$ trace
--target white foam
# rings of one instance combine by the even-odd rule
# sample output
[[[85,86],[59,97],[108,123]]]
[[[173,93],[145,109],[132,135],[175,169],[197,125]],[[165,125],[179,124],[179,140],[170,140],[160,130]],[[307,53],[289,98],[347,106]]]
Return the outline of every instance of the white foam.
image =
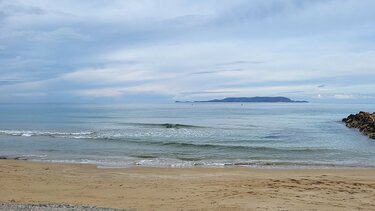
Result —
[[[14,136],[21,136],[25,137],[38,136],[49,136],[54,137],[71,138],[75,138],[79,139],[86,138],[91,138],[91,135],[95,133],[89,131],[75,132],[66,132],[48,131],[28,130],[0,130],[0,134]]]

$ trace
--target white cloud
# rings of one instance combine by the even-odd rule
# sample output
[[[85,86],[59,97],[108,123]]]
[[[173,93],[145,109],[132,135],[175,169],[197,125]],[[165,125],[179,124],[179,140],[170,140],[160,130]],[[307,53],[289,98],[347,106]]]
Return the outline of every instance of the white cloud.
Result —
[[[336,94],[335,93],[334,98],[339,99],[354,99],[354,96],[350,94]]]
[[[144,85],[139,86],[123,87],[112,87],[106,88],[92,89],[88,89],[76,90],[72,92],[73,94],[78,96],[93,97],[109,97],[122,96],[127,94],[144,93],[163,94],[167,94],[165,95],[172,94],[167,90],[169,89],[160,85],[150,85],[146,84]]]
[[[144,81],[168,79],[174,76],[174,73],[170,73],[158,72],[151,67],[147,65],[135,64],[121,64],[117,65],[111,65],[103,68],[85,69],[75,71],[64,74],[56,79],[61,80],[72,82],[83,84],[83,83],[100,85],[105,84],[112,85],[121,83],[136,82]]]

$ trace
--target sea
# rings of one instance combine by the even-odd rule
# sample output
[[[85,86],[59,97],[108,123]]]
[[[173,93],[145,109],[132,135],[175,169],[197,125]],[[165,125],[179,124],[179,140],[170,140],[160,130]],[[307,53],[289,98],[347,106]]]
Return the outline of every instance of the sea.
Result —
[[[276,168],[324,168],[347,167],[375,167],[375,141],[361,134],[355,129],[349,129],[340,120],[346,116],[361,111],[375,111],[375,104],[326,104],[304,103],[178,103],[148,104],[118,104],[114,105],[92,104],[0,104],[0,157],[22,159],[45,162],[93,164],[103,168],[125,168],[137,166],[154,167],[235,167]]]

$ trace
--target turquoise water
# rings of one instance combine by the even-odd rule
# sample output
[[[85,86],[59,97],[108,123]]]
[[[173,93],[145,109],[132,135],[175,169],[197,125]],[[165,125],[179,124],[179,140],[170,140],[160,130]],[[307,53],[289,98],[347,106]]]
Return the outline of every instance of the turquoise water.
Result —
[[[104,167],[154,166],[163,167],[206,166],[241,166],[264,167],[323,167],[346,166],[375,167],[375,142],[355,130],[346,128],[340,120],[349,114],[361,111],[375,111],[375,105],[355,104],[357,105],[335,104],[251,103],[238,104],[234,103],[174,103],[170,104],[136,105],[42,104],[0,104],[0,156],[21,157],[32,160],[71,163],[89,163]]]

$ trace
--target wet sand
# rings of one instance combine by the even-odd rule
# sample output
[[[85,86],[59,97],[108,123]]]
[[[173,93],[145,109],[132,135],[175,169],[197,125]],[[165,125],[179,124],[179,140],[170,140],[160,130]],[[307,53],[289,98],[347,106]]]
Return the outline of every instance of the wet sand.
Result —
[[[136,167],[124,169],[99,169],[92,165],[39,163],[26,161],[0,160],[0,202],[23,204],[68,204],[83,205],[134,210],[278,210],[375,210],[375,169],[355,169],[293,170],[234,168],[152,168]]]

